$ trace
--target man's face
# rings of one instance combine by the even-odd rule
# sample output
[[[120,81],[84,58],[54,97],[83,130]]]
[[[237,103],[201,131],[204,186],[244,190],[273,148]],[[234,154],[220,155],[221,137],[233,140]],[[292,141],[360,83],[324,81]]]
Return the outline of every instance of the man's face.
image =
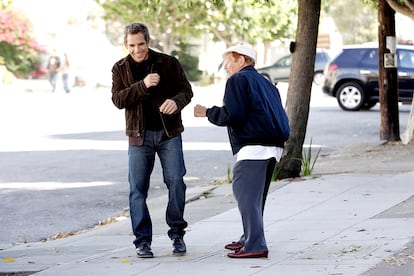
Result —
[[[240,56],[235,57],[231,54],[226,54],[224,58],[224,68],[227,74],[227,77],[229,77],[238,72],[243,68],[244,64],[244,58]]]
[[[136,34],[127,34],[127,37],[125,45],[134,61],[140,63],[147,59],[149,50],[148,45],[144,38],[144,34],[143,33],[140,33]]]

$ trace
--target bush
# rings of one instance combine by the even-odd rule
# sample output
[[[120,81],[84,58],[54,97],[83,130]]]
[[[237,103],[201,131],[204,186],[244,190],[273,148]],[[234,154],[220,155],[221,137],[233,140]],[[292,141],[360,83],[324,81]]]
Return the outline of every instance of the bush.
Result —
[[[180,62],[184,70],[189,81],[196,81],[200,80],[202,75],[202,71],[198,69],[199,58],[195,56],[191,56],[188,52],[191,45],[183,43],[178,44],[179,50],[177,51],[172,51],[171,55],[176,57]]]
[[[33,38],[31,24],[23,14],[10,8],[4,7],[0,12],[0,58],[0,65],[5,65],[7,69],[17,77],[22,78],[28,77],[29,73],[37,70],[40,63],[40,53],[45,53],[45,50],[40,47],[36,40]]]

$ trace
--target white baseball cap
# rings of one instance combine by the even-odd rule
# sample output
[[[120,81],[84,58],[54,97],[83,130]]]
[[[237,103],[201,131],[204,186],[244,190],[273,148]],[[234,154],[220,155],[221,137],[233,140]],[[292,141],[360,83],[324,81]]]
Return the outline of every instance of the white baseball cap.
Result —
[[[250,57],[255,61],[256,61],[256,53],[253,48],[249,45],[245,44],[239,44],[237,45],[232,46],[228,48],[227,48],[223,54],[223,58],[227,53],[234,52]]]

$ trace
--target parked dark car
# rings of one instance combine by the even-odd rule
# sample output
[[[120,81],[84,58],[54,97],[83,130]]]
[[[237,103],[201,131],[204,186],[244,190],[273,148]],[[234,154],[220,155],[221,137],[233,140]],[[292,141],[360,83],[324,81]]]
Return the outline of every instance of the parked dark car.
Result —
[[[272,65],[260,68],[257,68],[257,71],[277,85],[278,82],[288,82],[290,74],[291,68],[291,63],[292,57],[290,54],[279,59]],[[313,80],[315,84],[320,85],[323,83],[324,75],[323,73],[326,66],[331,60],[330,56],[326,51],[322,49],[318,49],[316,53],[315,60],[315,70]]]
[[[369,109],[379,102],[378,67],[378,46],[369,47],[362,45],[358,46],[346,47],[339,55],[334,58],[326,68],[325,73],[325,80],[322,88],[323,92],[333,97],[336,97],[339,105],[343,110],[350,111],[357,111],[361,109]],[[398,45],[397,50],[398,87],[399,93],[399,101],[403,103],[411,103],[413,97],[414,85],[414,46]]]

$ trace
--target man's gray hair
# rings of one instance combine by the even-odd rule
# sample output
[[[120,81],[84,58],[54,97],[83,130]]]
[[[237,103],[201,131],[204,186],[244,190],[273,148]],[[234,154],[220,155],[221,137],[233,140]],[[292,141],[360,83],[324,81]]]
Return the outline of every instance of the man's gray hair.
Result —
[[[143,33],[145,41],[148,43],[150,41],[150,37],[148,29],[146,25],[141,23],[137,23],[135,22],[127,25],[124,30],[124,44],[126,44],[127,40],[127,35],[130,34],[134,34]]]

